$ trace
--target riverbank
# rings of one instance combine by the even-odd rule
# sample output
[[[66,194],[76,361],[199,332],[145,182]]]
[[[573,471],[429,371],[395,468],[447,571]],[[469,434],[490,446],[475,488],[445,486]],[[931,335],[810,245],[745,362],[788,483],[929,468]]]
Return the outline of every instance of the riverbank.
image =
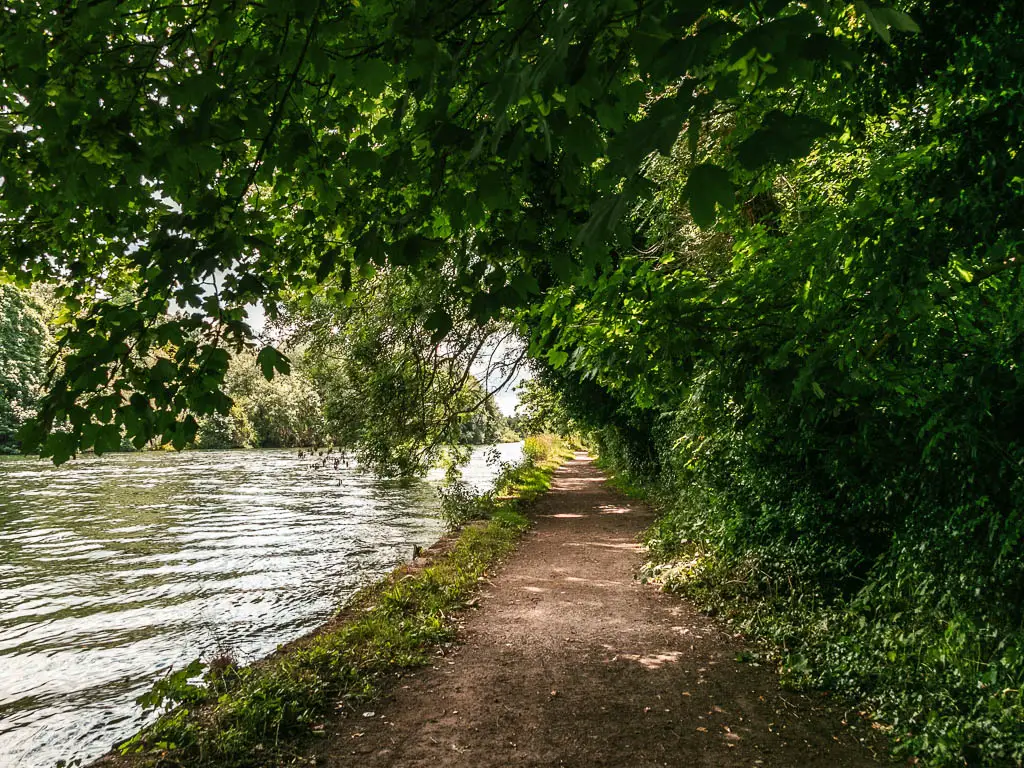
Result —
[[[229,659],[215,660],[205,672],[206,687],[190,684],[202,671],[197,665],[174,674],[157,686],[148,698],[148,704],[171,709],[153,725],[95,764],[143,766],[170,761],[180,765],[274,764],[291,758],[298,741],[324,733],[326,722],[373,699],[395,677],[424,664],[453,641],[457,625],[456,611],[468,601],[481,579],[511,548],[528,523],[519,507],[539,496],[548,486],[553,470],[565,457],[558,442],[534,440],[527,443],[528,462],[511,469],[498,480],[495,493],[475,502],[475,511],[488,519],[467,524],[458,535],[445,538],[410,565],[401,567],[384,580],[359,594],[343,613],[323,627],[252,666],[236,669]]]
[[[774,671],[751,662],[744,643],[687,602],[635,579],[642,555],[636,538],[654,519],[649,507],[609,489],[592,461],[580,458],[557,470],[551,490],[531,510],[532,528],[481,596],[479,608],[466,618],[459,644],[425,670],[408,677],[372,710],[373,716],[342,716],[326,726],[324,738],[310,743],[302,758],[318,766],[376,768],[522,766],[802,766],[829,768],[873,765],[885,755],[884,745],[869,725],[820,696],[805,696],[781,689]]]

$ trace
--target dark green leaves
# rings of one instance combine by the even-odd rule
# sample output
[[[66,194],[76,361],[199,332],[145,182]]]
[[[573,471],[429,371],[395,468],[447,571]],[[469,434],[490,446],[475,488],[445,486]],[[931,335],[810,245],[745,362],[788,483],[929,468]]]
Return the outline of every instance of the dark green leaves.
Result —
[[[50,434],[46,439],[43,448],[44,455],[50,456],[55,464],[59,465],[64,463],[75,455],[78,445],[78,441],[75,434],[68,432],[56,432]]]
[[[667,154],[678,137],[693,101],[692,96],[680,92],[676,95],[658,100],[646,110],[646,114],[639,120],[630,124],[614,138],[609,147],[609,155],[614,166],[625,174],[636,171],[641,162],[654,151]]]
[[[736,153],[740,162],[745,168],[753,170],[771,163],[782,164],[806,156],[810,151],[815,141],[831,132],[831,126],[822,120],[808,115],[791,115],[775,110],[766,114],[761,127],[737,146]]]
[[[706,163],[691,168],[685,187],[685,193],[689,201],[691,214],[695,223],[702,228],[711,227],[716,221],[716,204],[730,210],[735,203],[735,193],[733,183],[727,171],[717,165]]]
[[[275,371],[287,376],[290,372],[290,362],[287,356],[270,346],[262,348],[257,356],[257,363],[263,375],[268,381],[273,379]]]
[[[25,223],[0,242],[0,270],[27,283],[46,275],[63,280],[61,300],[82,300],[72,314],[88,313],[97,286],[118,300],[102,301],[94,326],[79,323],[67,338],[68,389],[44,409],[54,429],[74,405],[109,391],[142,394],[153,413],[134,413],[124,435],[131,441],[182,436],[165,415],[218,409],[226,362],[203,349],[212,346],[239,349],[253,342],[241,308],[259,302],[269,307],[293,291],[341,288],[350,295],[374,271],[407,266],[415,274],[447,267],[468,250],[488,269],[455,292],[481,324],[508,315],[555,284],[588,279],[634,247],[636,223],[656,193],[648,172],[655,157],[672,157],[688,119],[691,153],[729,168],[719,117],[742,111],[750,99],[830,83],[832,56],[826,41],[845,26],[844,9],[772,2],[769,13],[747,2],[707,0],[658,6],[627,0],[612,11],[605,0],[582,0],[566,12],[544,11],[532,0],[489,6],[428,0],[419,3],[363,2],[340,7],[272,0],[257,4],[168,5],[126,0],[103,4],[100,16],[77,11],[58,35],[35,5],[7,16],[1,26],[0,161],[5,172],[0,221]],[[734,196],[728,180],[710,166],[696,169],[686,192],[696,222],[707,227]],[[770,131],[743,149],[746,167],[799,154],[808,132],[789,127],[799,146],[793,150]],[[286,364],[264,350],[259,368],[269,378]],[[427,332],[440,340],[449,330],[438,314]],[[903,23],[898,17],[874,10],[883,23]],[[168,322],[170,303],[186,317]],[[758,158],[753,145],[772,146]]]
[[[121,431],[117,424],[106,424],[97,429],[93,447],[96,454],[101,455],[104,453],[117,451],[120,447],[121,441]]]
[[[437,309],[430,314],[424,322],[424,327],[431,332],[431,341],[438,344],[453,329],[453,320],[449,313],[442,309]]]

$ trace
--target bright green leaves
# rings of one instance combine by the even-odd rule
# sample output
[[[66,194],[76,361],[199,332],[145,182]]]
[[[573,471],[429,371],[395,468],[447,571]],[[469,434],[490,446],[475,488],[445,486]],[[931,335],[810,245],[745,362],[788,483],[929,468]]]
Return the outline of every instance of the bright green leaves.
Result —
[[[290,362],[287,356],[272,347],[268,346],[260,350],[256,359],[257,364],[266,380],[272,380],[276,371],[287,376],[290,372]]]
[[[685,193],[690,205],[691,214],[695,223],[702,228],[711,227],[716,221],[716,204],[729,211],[735,204],[735,190],[731,177],[725,169],[713,164],[706,163],[691,168],[685,187]]]
[[[556,348],[550,350],[546,355],[548,363],[554,368],[558,369],[564,366],[568,360],[568,353],[561,349]]]

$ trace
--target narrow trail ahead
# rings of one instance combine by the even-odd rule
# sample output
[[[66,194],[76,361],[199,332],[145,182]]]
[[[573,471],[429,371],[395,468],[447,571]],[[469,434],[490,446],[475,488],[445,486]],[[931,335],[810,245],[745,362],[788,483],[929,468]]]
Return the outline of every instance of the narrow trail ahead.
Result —
[[[772,670],[735,660],[743,645],[686,602],[633,579],[640,557],[637,536],[652,519],[650,510],[604,486],[602,473],[580,456],[557,472],[552,489],[533,508],[535,524],[515,553],[482,592],[478,608],[467,615],[458,648],[429,668],[400,681],[394,693],[374,707],[374,716],[345,719],[317,750],[317,765],[374,767],[597,766],[633,767],[662,766],[876,766],[871,750],[840,722],[844,715],[820,699],[782,691]]]

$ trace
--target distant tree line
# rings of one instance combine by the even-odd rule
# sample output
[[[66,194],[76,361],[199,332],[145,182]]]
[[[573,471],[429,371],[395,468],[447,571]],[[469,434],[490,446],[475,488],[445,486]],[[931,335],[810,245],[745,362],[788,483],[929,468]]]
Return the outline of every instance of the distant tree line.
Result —
[[[36,294],[0,283],[0,454],[18,452],[17,432],[26,419],[34,413],[37,400],[41,396],[45,379],[47,358],[51,351],[53,341],[44,306]]]
[[[328,325],[314,322],[318,309],[304,308],[278,320],[278,329],[290,329],[293,345],[287,355],[291,375],[268,378],[256,353],[244,350],[231,356],[227,364],[224,392],[231,402],[225,413],[215,412],[197,417],[195,445],[200,448],[300,447],[332,444],[353,447],[367,421],[375,419],[377,413],[392,409],[394,400],[406,394],[409,414],[435,421],[445,429],[446,446],[490,444],[520,438],[472,372],[439,391],[440,382],[410,394],[417,369],[415,365],[395,366],[395,361],[405,354],[410,362],[418,351],[392,348],[386,356],[379,328],[360,327],[358,339],[338,334],[337,316]],[[0,453],[18,453],[20,427],[33,416],[44,387],[59,328],[51,302],[45,294],[0,283]],[[435,456],[402,462],[397,451],[376,459],[377,468],[420,470]],[[120,435],[113,450],[131,450],[135,447]]]

